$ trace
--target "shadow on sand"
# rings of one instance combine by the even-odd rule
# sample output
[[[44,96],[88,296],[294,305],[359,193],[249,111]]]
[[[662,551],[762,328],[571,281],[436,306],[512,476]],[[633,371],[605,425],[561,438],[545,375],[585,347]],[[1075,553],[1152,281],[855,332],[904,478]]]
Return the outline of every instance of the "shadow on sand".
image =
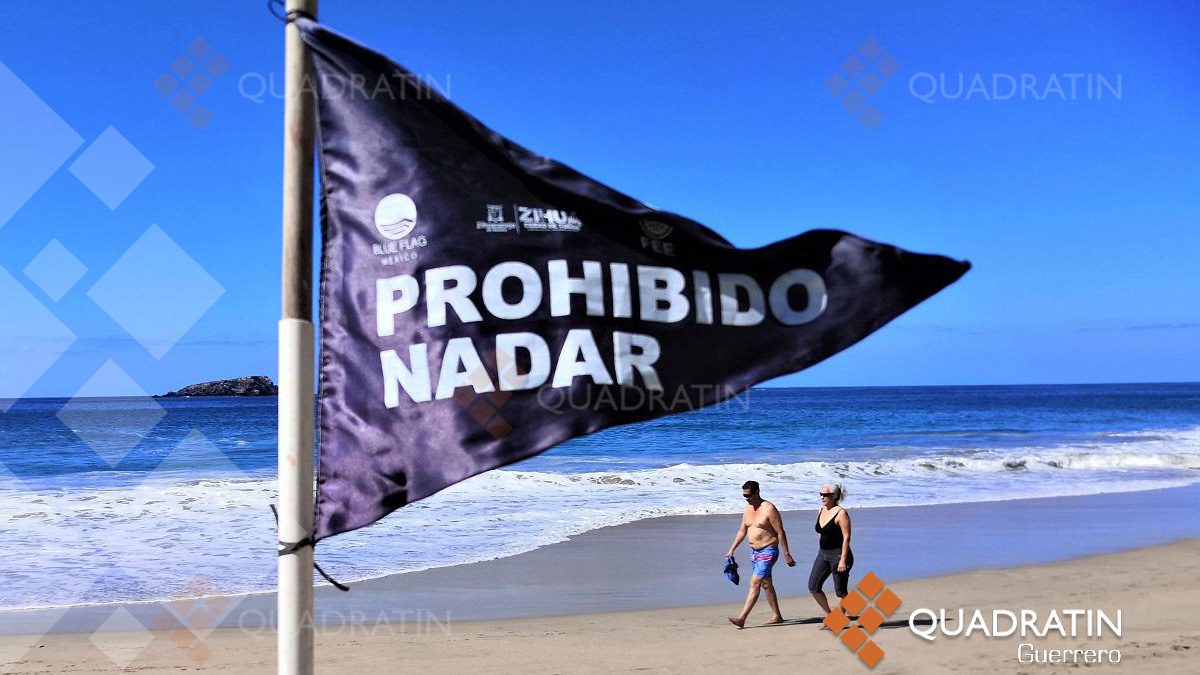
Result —
[[[820,617],[812,617],[814,618],[792,619],[786,619],[780,623],[770,624],[748,625],[744,629],[757,628],[767,628],[813,624],[821,624],[824,619]],[[895,619],[882,622],[879,628],[901,628],[910,625],[909,619]],[[912,621],[912,625],[933,625],[935,620],[929,619],[920,619]],[[858,616],[850,616],[851,621],[856,621]]]

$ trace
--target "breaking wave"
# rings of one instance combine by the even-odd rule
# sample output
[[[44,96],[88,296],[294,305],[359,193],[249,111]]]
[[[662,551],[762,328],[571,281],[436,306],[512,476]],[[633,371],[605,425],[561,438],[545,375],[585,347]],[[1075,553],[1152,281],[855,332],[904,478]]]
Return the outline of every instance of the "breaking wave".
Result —
[[[739,485],[748,478],[760,481],[765,494],[783,509],[815,509],[816,487],[830,479],[845,480],[852,489],[853,508],[990,501],[1018,498],[1124,492],[1200,483],[1200,429],[1095,433],[1078,442],[1045,446],[986,448],[877,446],[867,456],[841,460],[837,451],[820,451],[820,457],[792,463],[669,464],[661,467],[567,473],[509,468],[480,475],[415,504],[369,528],[337,537],[319,547],[318,559],[333,575],[347,581],[515,555],[594,529],[658,516],[738,513],[743,506]],[[0,609],[168,599],[196,574],[202,574],[226,594],[263,592],[275,583],[275,529],[268,505],[275,500],[273,476],[267,472],[245,473],[230,464],[220,473],[157,472],[141,482],[113,473],[74,477],[69,485],[3,489],[16,478],[0,478],[0,536],[21,546],[5,546],[0,552],[7,583],[0,590]]]

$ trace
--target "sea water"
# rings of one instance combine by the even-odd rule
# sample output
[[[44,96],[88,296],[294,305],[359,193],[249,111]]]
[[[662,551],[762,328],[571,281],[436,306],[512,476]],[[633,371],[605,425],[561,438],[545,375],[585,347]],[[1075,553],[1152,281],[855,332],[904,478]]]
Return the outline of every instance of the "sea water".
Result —
[[[755,389],[725,405],[606,431],[573,440],[532,459],[476,477],[398,511],[376,525],[321,542],[316,558],[329,571],[344,581],[515,555],[596,528],[664,515],[736,513],[744,506],[740,486],[747,479],[761,482],[764,495],[783,509],[817,509],[819,487],[830,480],[845,483],[851,507],[994,501],[1028,497],[1112,493],[1200,483],[1200,384],[1123,384],[1113,385]],[[0,563],[6,583],[0,586],[0,609],[170,599],[200,579],[226,594],[267,591],[276,583],[275,526],[269,507],[275,500],[275,400],[271,398],[109,399],[22,399],[0,418]]]

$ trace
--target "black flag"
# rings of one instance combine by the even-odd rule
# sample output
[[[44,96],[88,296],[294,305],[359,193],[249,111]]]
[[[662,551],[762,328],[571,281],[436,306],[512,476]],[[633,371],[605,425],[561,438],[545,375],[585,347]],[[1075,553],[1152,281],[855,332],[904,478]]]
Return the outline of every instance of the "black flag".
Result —
[[[568,439],[606,428],[718,403],[762,381],[806,368],[846,348],[962,276],[970,264],[939,256],[916,254],[834,230],[816,230],[758,249],[740,250],[708,228],[685,217],[653,208],[494,133],[389,59],[304,18],[297,21],[311,53],[318,104],[323,215],[322,232],[319,467],[314,540],[372,524],[391,511],[479,473],[529,457]]]

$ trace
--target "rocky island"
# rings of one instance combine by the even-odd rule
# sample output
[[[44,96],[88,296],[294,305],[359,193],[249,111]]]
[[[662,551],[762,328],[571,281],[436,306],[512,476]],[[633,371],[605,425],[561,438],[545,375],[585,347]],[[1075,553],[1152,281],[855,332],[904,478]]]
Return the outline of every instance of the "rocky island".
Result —
[[[187,386],[179,390],[166,393],[161,397],[225,396],[274,396],[278,394],[278,388],[268,376],[248,376],[237,378],[200,383]]]

